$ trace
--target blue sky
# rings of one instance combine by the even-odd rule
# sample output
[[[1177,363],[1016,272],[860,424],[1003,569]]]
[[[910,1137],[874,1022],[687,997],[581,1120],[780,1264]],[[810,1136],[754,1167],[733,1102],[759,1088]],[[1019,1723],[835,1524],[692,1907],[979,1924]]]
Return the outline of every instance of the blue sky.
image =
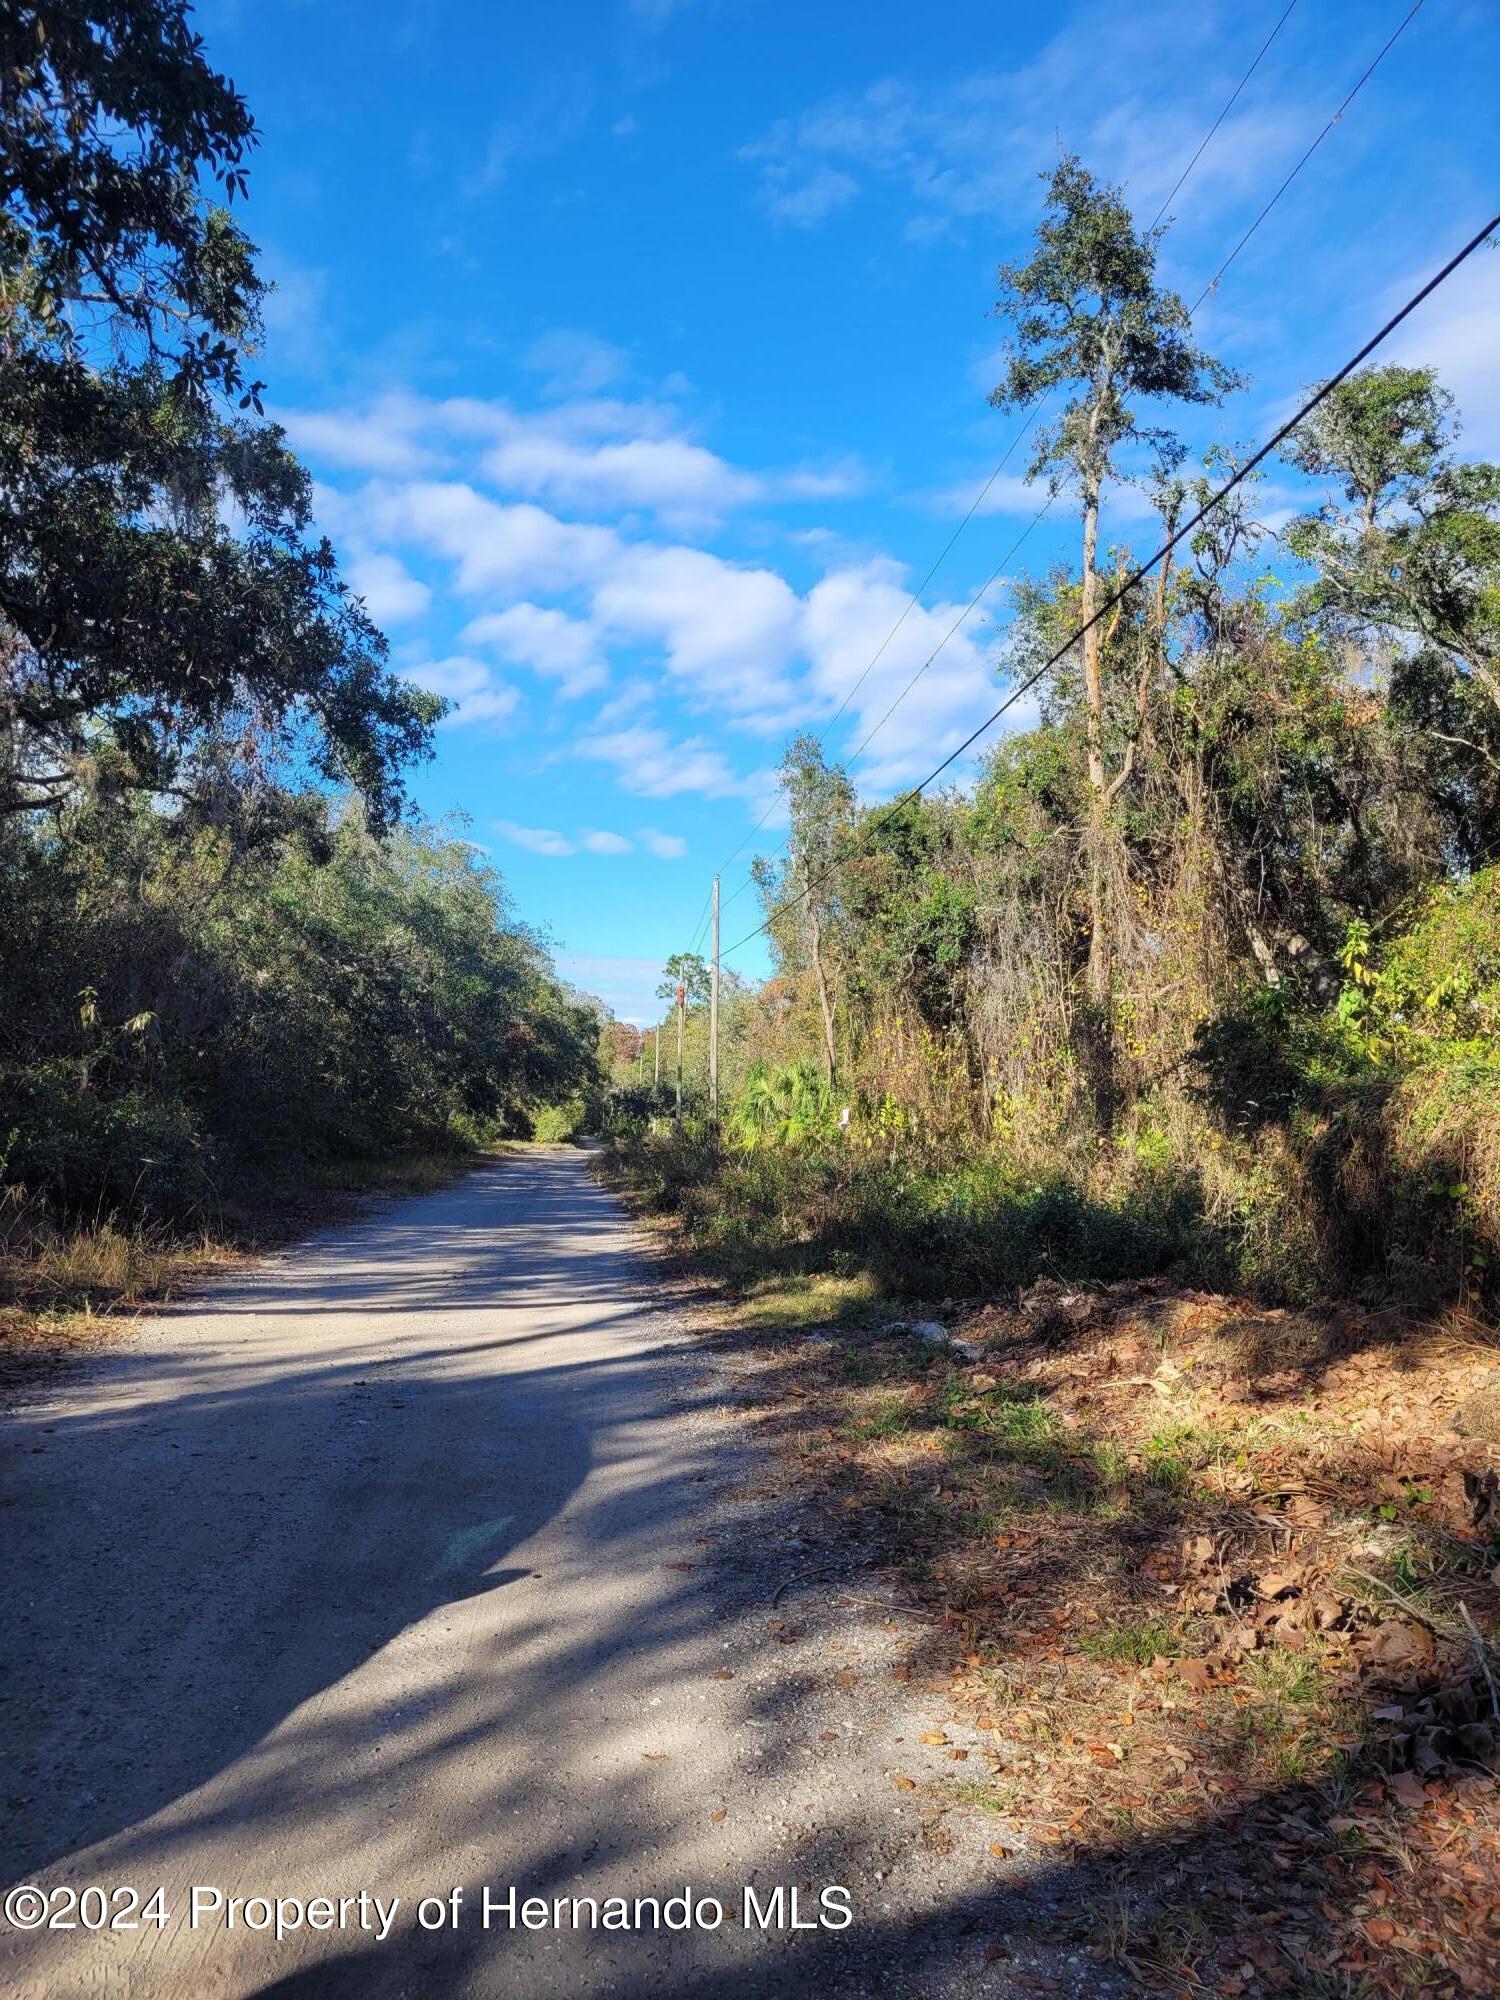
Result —
[[[711,875],[773,804],[772,772],[791,731],[826,728],[1009,441],[1014,425],[985,404],[997,372],[994,266],[1024,252],[1059,144],[1126,188],[1143,219],[1155,213],[1286,1],[924,7],[873,0],[564,0],[549,7],[447,0],[207,0],[198,13],[211,55],[247,95],[262,128],[247,220],[275,283],[263,363],[270,403],[318,479],[319,514],[405,671],[457,703],[414,793],[428,813],[462,812],[507,879],[521,914],[550,932],[564,970],[629,1018],[652,1018],[659,962],[693,934]],[[1489,0],[1429,0],[1197,318],[1202,341],[1252,378],[1229,405],[1184,427],[1194,444],[1256,439],[1497,206],[1500,12]],[[1161,271],[1191,300],[1201,289],[1398,22],[1410,0],[1302,0],[1177,200]],[[853,753],[1038,508],[1018,453],[828,735],[831,755]],[[917,778],[994,706],[1006,600],[998,584],[853,764],[871,798]],[[1400,334],[1391,356],[1435,362],[1461,399],[1473,452],[1500,453],[1494,350],[1500,256],[1485,251]],[[775,811],[725,877],[727,945],[758,915],[743,869],[779,835]],[[1061,502],[1006,572],[1071,551],[1076,533]],[[1122,488],[1106,526],[1141,547],[1150,526]],[[1267,520],[1283,518],[1295,492],[1281,474],[1261,494]],[[747,975],[765,970],[758,944],[733,961]]]

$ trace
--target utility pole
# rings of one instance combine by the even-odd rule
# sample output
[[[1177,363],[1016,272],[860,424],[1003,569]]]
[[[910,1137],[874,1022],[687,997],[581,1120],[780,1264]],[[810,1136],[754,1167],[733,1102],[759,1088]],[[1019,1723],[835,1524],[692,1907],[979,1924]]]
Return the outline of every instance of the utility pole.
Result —
[[[676,1098],[676,1117],[680,1122],[682,1109],[683,1054],[686,989],[685,983],[679,983],[675,990],[678,1016],[677,1027]]]
[[[720,977],[720,878],[715,874],[712,885],[712,944],[709,1036],[709,1101],[711,1122],[717,1124],[719,1100],[719,999]]]
[[[659,1092],[660,1086],[661,1055],[660,1048],[660,1024],[658,1023],[654,1030],[653,1038],[654,1042],[654,1089]]]

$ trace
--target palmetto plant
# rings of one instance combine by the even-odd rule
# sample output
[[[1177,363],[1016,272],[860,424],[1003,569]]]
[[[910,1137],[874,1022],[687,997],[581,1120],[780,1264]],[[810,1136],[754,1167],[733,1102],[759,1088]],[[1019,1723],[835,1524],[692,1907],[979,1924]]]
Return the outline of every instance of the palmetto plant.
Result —
[[[778,1066],[759,1064],[752,1067],[726,1124],[731,1141],[748,1151],[773,1145],[795,1149],[832,1129],[833,1102],[825,1075],[814,1063],[806,1060]]]

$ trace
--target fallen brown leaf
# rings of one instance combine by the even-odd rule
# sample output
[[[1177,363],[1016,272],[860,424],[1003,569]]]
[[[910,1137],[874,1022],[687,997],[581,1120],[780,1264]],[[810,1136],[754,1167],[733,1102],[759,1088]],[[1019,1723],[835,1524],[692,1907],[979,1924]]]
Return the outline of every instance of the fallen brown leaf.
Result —
[[[1414,1771],[1401,1771],[1389,1780],[1389,1790],[1398,1803],[1409,1808],[1420,1810],[1427,1802],[1423,1779]]]

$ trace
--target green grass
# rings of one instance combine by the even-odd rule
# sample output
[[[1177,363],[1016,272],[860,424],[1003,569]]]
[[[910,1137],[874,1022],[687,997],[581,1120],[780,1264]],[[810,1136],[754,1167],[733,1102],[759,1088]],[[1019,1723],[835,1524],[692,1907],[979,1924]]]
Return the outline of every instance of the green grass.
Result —
[[[1055,1412],[1038,1397],[1003,1390],[978,1392],[961,1376],[954,1375],[946,1385],[939,1404],[938,1419],[949,1428],[982,1436],[991,1442],[1023,1452],[1054,1446],[1067,1434]]]
[[[1225,1434],[1214,1427],[1184,1421],[1163,1426],[1148,1440],[1144,1452],[1147,1478],[1153,1485],[1169,1493],[1182,1493],[1193,1484],[1195,1476],[1212,1465],[1221,1464],[1232,1454],[1233,1447]]]
[[[1160,1621],[1146,1617],[1138,1620],[1114,1623],[1080,1639],[1079,1650],[1089,1657],[1102,1662],[1148,1665],[1156,1658],[1178,1657],[1184,1651],[1181,1641],[1171,1628]]]
[[[1020,1802],[1020,1788],[1014,1781],[954,1778],[947,1781],[944,1788],[953,1805],[971,1808],[996,1816],[1009,1816]]]
[[[741,1311],[748,1324],[764,1330],[798,1330],[810,1327],[868,1326],[893,1310],[867,1272],[845,1277],[825,1272],[811,1273],[792,1272],[764,1278],[747,1285],[741,1298]]]
[[[1242,1672],[1244,1683],[1265,1698],[1277,1704],[1304,1706],[1319,1700],[1322,1691],[1320,1675],[1313,1659],[1306,1654],[1273,1648],[1246,1656]]]
[[[844,1427],[844,1435],[852,1442],[880,1442],[907,1435],[916,1427],[915,1414],[904,1398],[895,1393],[880,1396],[874,1407],[861,1416],[850,1420]]]

